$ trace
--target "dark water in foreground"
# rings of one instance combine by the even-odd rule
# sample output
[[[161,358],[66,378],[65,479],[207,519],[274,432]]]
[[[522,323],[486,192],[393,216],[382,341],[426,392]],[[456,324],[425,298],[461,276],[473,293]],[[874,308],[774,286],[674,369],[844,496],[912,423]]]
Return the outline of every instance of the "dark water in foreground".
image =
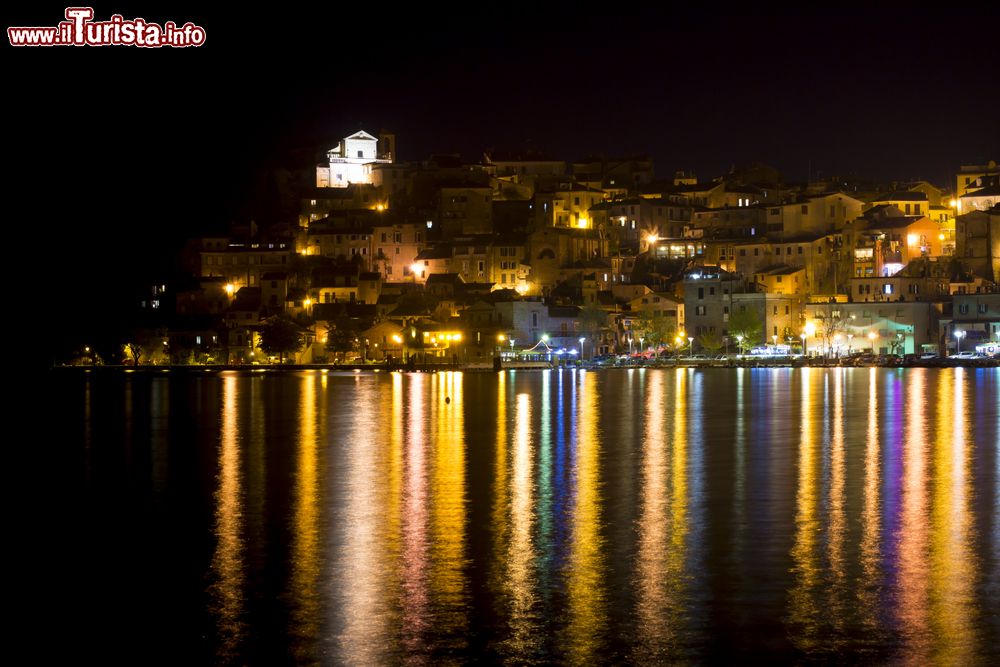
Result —
[[[68,654],[131,662],[395,664],[486,661],[595,663],[736,662],[752,656],[782,662],[840,659],[916,664],[996,664],[1000,643],[1000,371],[993,369],[805,369],[560,371],[496,374],[206,374],[202,376],[53,376],[52,468],[59,471],[39,552],[40,589],[53,596],[51,637]]]

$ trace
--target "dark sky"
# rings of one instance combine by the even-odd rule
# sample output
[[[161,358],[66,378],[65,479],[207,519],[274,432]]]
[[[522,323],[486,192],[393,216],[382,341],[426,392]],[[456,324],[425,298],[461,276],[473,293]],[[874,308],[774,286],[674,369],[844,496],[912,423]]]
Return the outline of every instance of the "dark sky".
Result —
[[[99,4],[98,19],[115,12],[152,21],[192,21],[205,27],[209,39],[203,48],[142,50],[124,47],[3,50],[3,65],[13,186],[8,195],[33,238],[42,231],[56,241],[48,277],[54,287],[73,277],[75,285],[105,287],[163,264],[179,240],[205,225],[245,217],[262,169],[300,159],[358,128],[395,130],[401,159],[420,160],[432,152],[457,152],[476,159],[484,148],[536,148],[570,160],[594,153],[613,155],[649,153],[662,177],[682,167],[706,179],[736,164],[759,161],[779,167],[790,181],[813,175],[849,174],[872,179],[928,178],[945,185],[959,164],[1000,158],[995,10],[977,8],[978,20],[956,4],[931,11],[897,3],[894,9],[829,2],[778,12],[756,4],[745,11],[665,9],[638,13],[627,3],[608,3],[604,12],[555,3],[465,3],[453,11],[425,4],[398,14],[377,3],[333,3],[326,14],[293,11],[283,4],[266,13],[223,15],[198,4],[147,5],[139,12],[122,4]],[[62,16],[62,5],[5,11],[5,25],[54,25]],[[83,298],[84,310],[101,300]]]

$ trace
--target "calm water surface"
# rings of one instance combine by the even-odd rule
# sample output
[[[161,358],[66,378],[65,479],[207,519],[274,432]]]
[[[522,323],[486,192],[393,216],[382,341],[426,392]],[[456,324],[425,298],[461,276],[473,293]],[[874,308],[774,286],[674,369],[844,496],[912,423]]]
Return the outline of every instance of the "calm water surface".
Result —
[[[53,638],[72,644],[68,652],[116,661],[250,664],[379,664],[452,662],[583,663],[736,662],[752,656],[786,663],[843,658],[884,663],[995,664],[1000,647],[1000,371],[993,369],[813,369],[809,368],[512,372],[501,374],[255,374],[56,376],[52,380],[55,481],[41,551],[51,558],[42,580],[54,596]]]

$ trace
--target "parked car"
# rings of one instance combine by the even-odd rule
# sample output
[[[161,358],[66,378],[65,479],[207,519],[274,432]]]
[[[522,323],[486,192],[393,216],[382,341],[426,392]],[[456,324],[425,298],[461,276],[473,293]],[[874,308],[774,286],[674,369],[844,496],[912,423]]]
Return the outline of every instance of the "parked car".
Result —
[[[927,361],[934,360],[938,359],[938,354],[934,352],[927,352],[929,353],[924,353],[919,356],[920,361]]]
[[[972,351],[962,351],[948,357],[949,359],[962,360],[969,360],[982,358],[976,352]]]

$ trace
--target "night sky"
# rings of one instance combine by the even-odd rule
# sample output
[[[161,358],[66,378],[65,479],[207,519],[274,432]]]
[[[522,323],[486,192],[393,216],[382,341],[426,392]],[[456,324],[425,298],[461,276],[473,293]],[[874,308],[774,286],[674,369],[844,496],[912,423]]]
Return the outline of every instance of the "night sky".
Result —
[[[99,20],[115,12],[152,21],[192,21],[207,28],[207,44],[195,49],[63,48],[3,49],[6,106],[14,115],[8,126],[8,166],[16,177],[6,199],[15,209],[5,222],[33,248],[44,247],[46,288],[70,295],[69,316],[114,308],[121,283],[165,271],[181,240],[203,229],[267,215],[264,174],[275,167],[302,167],[339,138],[357,129],[395,131],[401,160],[421,160],[433,152],[455,152],[477,160],[485,149],[536,149],[567,159],[649,153],[662,178],[684,168],[708,179],[734,165],[759,161],[776,166],[792,181],[814,176],[847,175],[876,180],[923,178],[948,185],[958,164],[1000,159],[1000,131],[995,9],[949,5],[935,12],[907,4],[880,10],[840,3],[779,12],[757,6],[733,15],[718,8],[634,13],[624,3],[608,3],[606,12],[591,12],[571,4],[461,4],[453,12],[423,4],[400,15],[377,3],[333,4],[324,16],[280,8],[269,14],[211,15],[203,3],[137,10],[118,3],[95,6]],[[62,4],[5,11],[6,25],[55,25],[62,17]]]

